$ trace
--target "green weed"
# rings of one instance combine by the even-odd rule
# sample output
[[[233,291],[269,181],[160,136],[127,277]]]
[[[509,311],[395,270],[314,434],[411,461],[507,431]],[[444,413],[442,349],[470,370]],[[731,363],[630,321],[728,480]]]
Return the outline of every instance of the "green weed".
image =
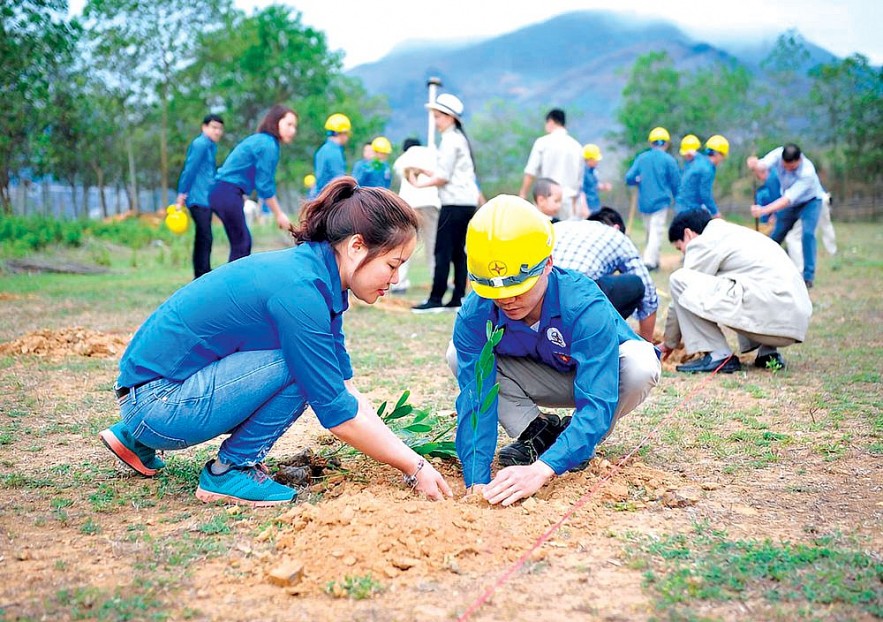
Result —
[[[383,591],[383,586],[372,577],[370,573],[362,576],[345,576],[342,581],[331,581],[327,584],[325,589],[326,593],[339,598],[346,597],[356,600],[361,600],[369,598]]]

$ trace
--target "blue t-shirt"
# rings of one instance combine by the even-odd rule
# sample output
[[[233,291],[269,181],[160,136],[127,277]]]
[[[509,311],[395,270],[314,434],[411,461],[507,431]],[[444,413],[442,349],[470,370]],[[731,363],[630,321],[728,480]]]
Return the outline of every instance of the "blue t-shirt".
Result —
[[[359,184],[364,187],[380,187],[389,189],[391,184],[392,176],[391,170],[389,166],[386,162],[376,159],[370,160],[359,160],[353,170],[353,176]]]
[[[314,158],[314,169],[316,177],[315,191],[317,196],[333,179],[346,175],[346,164],[343,146],[339,145],[329,137],[317,151]]]
[[[358,409],[357,399],[345,389],[344,380],[353,377],[342,328],[342,315],[348,306],[347,293],[342,291],[335,253],[327,243],[304,243],[294,248],[257,254],[226,264],[191,282],[176,292],[148,317],[132,339],[120,362],[119,386],[132,387],[160,378],[181,382],[198,371],[227,356],[239,351],[282,350],[290,375],[324,427],[331,428],[354,417]]]
[[[675,159],[669,154],[660,148],[654,147],[643,152],[638,155],[626,175],[625,180],[628,185],[638,185],[638,205],[640,213],[649,214],[668,208],[677,194],[680,181],[680,173]]]
[[[680,212],[705,207],[713,217],[719,213],[713,197],[713,186],[716,174],[716,167],[707,155],[698,151],[691,165],[686,168],[682,177],[676,200],[676,211]]]
[[[265,133],[258,133],[250,136],[241,141],[228,156],[217,174],[216,180],[227,182],[242,189],[245,195],[250,195],[256,188],[259,199],[266,199],[276,196],[275,176],[280,154],[280,148],[278,140],[272,135]]]
[[[775,168],[768,169],[768,176],[764,184],[757,188],[755,192],[755,203],[763,208],[781,197],[781,188],[777,172]],[[759,219],[760,222],[767,223],[770,219],[771,214],[764,214]]]
[[[473,292],[466,297],[455,322],[453,339],[457,354],[459,395],[456,402],[458,417],[456,447],[466,485],[489,483],[492,463],[497,442],[498,399],[494,399],[489,410],[479,414],[477,427],[474,431],[471,424],[472,413],[478,409],[478,397],[483,399],[496,380],[496,368],[484,382],[481,395],[476,397],[475,366],[485,342],[487,320],[504,329],[503,337],[493,352],[497,355],[528,358],[562,372],[575,372],[574,391],[576,408],[570,425],[540,459],[560,475],[591,456],[596,446],[610,428],[618,401],[619,387],[619,344],[631,340],[640,340],[593,281],[581,273],[554,267],[549,276],[538,331],[522,322],[509,320],[491,300],[482,298]]]
[[[178,194],[187,194],[186,203],[188,207],[195,205],[202,207],[209,207],[209,193],[215,181],[216,171],[216,158],[217,144],[202,133],[191,142],[188,148],[183,169],[179,178],[178,187]]]

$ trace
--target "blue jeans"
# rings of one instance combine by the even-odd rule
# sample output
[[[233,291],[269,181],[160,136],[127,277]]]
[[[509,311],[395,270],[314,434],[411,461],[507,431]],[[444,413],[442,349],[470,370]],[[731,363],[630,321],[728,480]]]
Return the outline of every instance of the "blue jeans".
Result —
[[[251,466],[261,461],[276,442],[305,409],[306,403],[298,387],[291,377],[281,350],[267,350],[234,353],[209,365],[181,382],[161,378],[134,389],[120,401],[121,416],[134,437],[146,446],[159,450],[176,450],[207,441],[223,434],[231,434],[221,445],[218,456],[222,462],[238,466]]]
[[[804,281],[814,281],[816,254],[816,229],[821,212],[822,202],[820,197],[804,203],[787,207],[775,213],[776,217],[775,225],[770,237],[776,242],[780,244],[799,218],[802,223],[802,243],[804,259],[803,275]]]

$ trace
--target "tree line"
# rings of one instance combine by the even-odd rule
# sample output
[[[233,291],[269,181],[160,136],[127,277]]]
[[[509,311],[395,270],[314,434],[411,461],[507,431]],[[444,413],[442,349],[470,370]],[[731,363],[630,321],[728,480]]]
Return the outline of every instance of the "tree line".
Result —
[[[98,189],[103,215],[109,215],[106,188],[125,189],[129,209],[139,211],[138,188],[174,188],[187,147],[207,111],[224,115],[226,136],[219,148],[219,162],[237,142],[253,132],[263,114],[274,102],[292,105],[301,117],[296,141],[284,149],[277,176],[280,186],[295,185],[311,170],[313,151],[324,141],[323,121],[331,111],[349,115],[358,137],[367,140],[383,132],[390,111],[384,96],[370,96],[359,81],[342,73],[342,52],[329,50],[325,34],[302,23],[298,10],[275,4],[247,15],[228,0],[87,0],[81,17],[69,18],[67,0],[20,0],[0,5],[0,92],[4,106],[0,114],[0,209],[11,212],[10,186],[13,178],[50,176],[73,187]],[[733,146],[731,162],[793,139],[826,170],[828,184],[841,193],[868,191],[879,186],[883,169],[883,72],[859,54],[803,70],[808,53],[799,35],[787,33],[764,64],[765,81],[736,64],[725,63],[689,71],[679,70],[665,51],[642,55],[630,70],[617,120],[620,126],[607,137],[626,152],[635,153],[646,145],[647,128],[663,124],[676,136],[725,134]],[[542,111],[530,116],[511,102],[493,101],[469,117],[469,133],[475,147],[480,179],[485,196],[516,190]],[[721,167],[718,190],[728,192],[745,173],[741,165]],[[85,199],[72,194],[74,213],[86,215]],[[349,144],[350,160],[358,158],[359,139]]]

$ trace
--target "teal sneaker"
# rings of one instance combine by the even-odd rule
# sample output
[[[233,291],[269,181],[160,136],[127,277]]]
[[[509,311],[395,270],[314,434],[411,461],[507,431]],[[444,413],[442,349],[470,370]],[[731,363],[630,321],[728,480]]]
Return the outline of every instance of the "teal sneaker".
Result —
[[[244,504],[256,507],[272,506],[292,502],[297,495],[296,491],[273,480],[257,466],[245,467],[233,467],[221,475],[212,474],[211,467],[213,459],[205,465],[200,475],[196,497],[205,502],[214,502],[219,501]]]
[[[165,467],[165,462],[157,456],[155,450],[137,441],[128,430],[124,422],[121,421],[99,433],[99,437],[106,447],[125,464],[140,474],[149,477],[156,475],[159,470]]]

